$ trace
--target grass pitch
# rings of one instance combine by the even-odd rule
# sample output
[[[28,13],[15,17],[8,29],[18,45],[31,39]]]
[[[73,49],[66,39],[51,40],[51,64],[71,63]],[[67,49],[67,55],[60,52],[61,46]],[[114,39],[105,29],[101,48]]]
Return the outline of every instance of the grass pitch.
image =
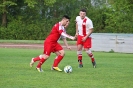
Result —
[[[37,64],[38,63],[35,63],[33,68],[30,68],[29,65],[31,58],[37,56],[42,53],[42,50],[38,49],[20,49],[4,48],[0,48],[0,87],[3,88],[133,88],[133,54],[115,53],[95,52],[92,53],[94,54],[97,64],[97,68],[92,68],[92,65],[89,57],[88,57],[84,51],[83,56],[83,61],[84,67],[82,68],[78,68],[78,64],[77,60],[76,51],[66,51],[66,55],[59,65],[59,66],[62,70],[66,65],[71,65],[73,69],[73,72],[69,74],[63,72],[51,71],[50,69],[53,63],[53,62],[55,55],[51,53],[51,57],[44,63],[42,67],[44,71],[43,73],[39,73],[35,68]]]

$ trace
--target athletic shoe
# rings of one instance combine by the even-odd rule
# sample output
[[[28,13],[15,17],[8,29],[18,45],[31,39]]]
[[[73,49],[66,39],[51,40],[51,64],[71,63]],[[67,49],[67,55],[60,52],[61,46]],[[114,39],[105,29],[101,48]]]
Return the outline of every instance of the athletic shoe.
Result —
[[[34,63],[33,59],[35,58],[32,58],[30,63],[30,67],[33,67]]]
[[[37,68],[36,66],[36,68],[38,72],[42,72],[44,71],[40,68]]]
[[[79,68],[82,68],[83,66],[83,64],[79,64]]]
[[[93,68],[96,68],[96,62],[94,62],[96,61],[92,62]]]
[[[61,72],[62,70],[60,68],[56,67],[52,67],[51,70],[55,70]]]

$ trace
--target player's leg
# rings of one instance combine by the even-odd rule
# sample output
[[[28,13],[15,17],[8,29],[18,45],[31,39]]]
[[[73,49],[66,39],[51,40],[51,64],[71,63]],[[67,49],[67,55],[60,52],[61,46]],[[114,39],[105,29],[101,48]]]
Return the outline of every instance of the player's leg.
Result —
[[[62,71],[62,70],[58,68],[58,64],[60,63],[63,58],[65,54],[64,50],[63,49],[60,44],[57,44],[55,48],[56,52],[56,56],[57,55],[55,59],[52,67],[53,69],[58,71]]]
[[[57,56],[61,54],[59,51],[54,52],[56,55]]]
[[[44,72],[43,71],[41,67],[44,62],[48,59],[51,53],[52,49],[52,44],[48,43],[45,42],[44,45],[44,49],[43,54],[38,56],[33,59],[33,62],[39,61],[37,67],[36,65],[36,69],[40,72]]]
[[[79,68],[83,67],[82,56],[82,47],[84,47],[80,44],[78,45],[77,46],[77,55],[79,64]]]
[[[30,66],[30,67],[34,67],[33,66],[36,61],[39,61],[42,56],[40,55],[36,57],[31,59]]]
[[[83,44],[82,40],[82,36],[78,36],[77,41],[77,55],[79,64],[79,68],[83,67],[82,58],[82,49],[83,45],[81,44]]]
[[[92,64],[95,69],[96,67],[96,62],[93,54],[90,49],[91,47],[91,38],[89,38],[85,41],[84,46],[84,48],[86,52],[91,59]]]
[[[56,56],[56,57],[53,64],[52,69],[53,70],[61,71],[63,70],[59,69],[58,64],[60,63],[63,58],[65,54],[64,55],[64,50],[60,50],[59,52],[58,50],[58,56]],[[57,55],[57,50],[56,53]]]
[[[44,44],[44,48],[43,55],[42,54],[39,62],[36,68],[37,68],[38,72],[40,70],[41,72],[41,67],[44,62],[48,59],[53,49],[53,45],[52,47],[53,44],[49,42],[46,42],[45,40]]]
[[[41,69],[41,65],[50,57],[49,56],[44,54],[40,55],[34,58],[33,57],[30,63],[31,68],[35,62],[38,61],[39,61],[39,62],[36,68],[39,72],[43,72],[42,67]]]
[[[40,72],[44,72],[43,71],[41,67],[44,62],[49,58],[49,55],[43,54],[42,54],[39,62],[37,66],[36,65],[36,69]]]
[[[60,52],[59,51],[55,51],[57,52],[53,52],[57,55],[56,56],[54,60],[54,62],[57,58],[59,54],[60,56]],[[55,70],[53,68],[53,66],[52,64],[51,70]],[[54,63],[53,62],[53,64],[54,64]]]
[[[85,49],[86,52],[91,59],[92,64],[95,69],[96,67],[96,62],[93,54],[90,49]]]

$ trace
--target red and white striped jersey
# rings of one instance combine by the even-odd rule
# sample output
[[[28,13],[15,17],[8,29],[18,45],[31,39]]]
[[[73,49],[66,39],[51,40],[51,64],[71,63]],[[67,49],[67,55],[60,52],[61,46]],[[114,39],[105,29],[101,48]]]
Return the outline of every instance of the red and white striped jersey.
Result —
[[[86,36],[89,32],[89,29],[93,28],[93,24],[91,20],[91,18],[90,20],[87,16],[83,19],[82,20],[80,16],[77,16],[76,18],[76,22],[78,26],[78,34],[82,36]]]

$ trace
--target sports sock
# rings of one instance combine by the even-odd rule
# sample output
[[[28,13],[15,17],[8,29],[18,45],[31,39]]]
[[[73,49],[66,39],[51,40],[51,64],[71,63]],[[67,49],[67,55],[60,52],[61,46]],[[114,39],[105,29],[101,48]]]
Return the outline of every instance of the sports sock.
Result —
[[[41,68],[41,66],[47,59],[42,58],[39,63],[38,62],[37,68]]]
[[[58,67],[58,65],[63,58],[65,56],[58,55],[55,59],[53,65],[53,67]]]
[[[92,63],[93,62],[95,61],[94,57],[92,53],[88,54],[88,55],[91,59]]]
[[[78,60],[79,64],[82,64],[82,54],[78,54]]]
[[[77,55],[79,64],[82,64],[82,51],[77,51]]]
[[[93,62],[95,61],[94,56],[91,51],[90,49],[86,51],[86,52],[91,59],[92,63]]]
[[[40,56],[38,56],[34,58],[33,61],[35,62],[40,60],[41,59]]]

